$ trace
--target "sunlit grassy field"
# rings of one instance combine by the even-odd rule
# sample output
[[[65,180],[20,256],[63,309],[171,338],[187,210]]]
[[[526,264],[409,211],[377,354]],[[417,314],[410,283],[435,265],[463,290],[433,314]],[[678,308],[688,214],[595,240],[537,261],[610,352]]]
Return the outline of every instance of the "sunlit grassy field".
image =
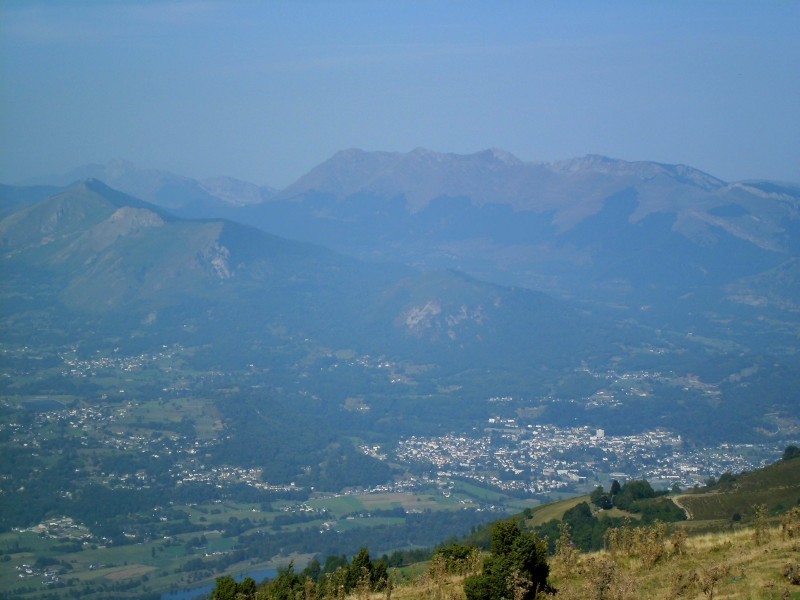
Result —
[[[688,538],[680,554],[673,551],[669,539],[664,546],[664,555],[649,568],[638,556],[621,556],[604,551],[578,555],[572,564],[566,565],[557,557],[551,558],[551,581],[559,592],[554,596],[539,595],[565,600],[635,600],[644,598],[657,600],[678,598],[697,599],[800,599],[800,585],[792,584],[783,573],[787,565],[800,562],[800,539],[782,537],[778,526],[768,530],[766,542],[759,544],[754,543],[754,529],[748,528],[733,532],[709,534]],[[400,583],[390,593],[394,600],[463,599],[463,576],[436,576],[427,571],[409,583]],[[368,595],[371,600],[387,597],[386,593]]]

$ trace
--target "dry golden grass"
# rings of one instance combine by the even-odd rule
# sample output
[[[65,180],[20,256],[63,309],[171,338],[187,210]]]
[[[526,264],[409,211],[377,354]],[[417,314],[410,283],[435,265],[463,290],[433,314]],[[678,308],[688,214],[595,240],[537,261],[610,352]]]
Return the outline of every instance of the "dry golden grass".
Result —
[[[800,538],[784,538],[779,528],[771,528],[767,542],[762,545],[754,544],[754,529],[743,529],[733,532],[707,534],[688,538],[679,554],[667,540],[664,555],[650,568],[637,556],[613,555],[605,551],[579,555],[576,564],[567,568],[556,558],[551,558],[551,581],[558,590],[554,600],[632,600],[645,599],[662,600],[678,598],[694,599],[748,599],[800,599],[800,585],[793,585],[783,573],[787,565],[800,563]],[[397,585],[391,590],[390,600],[464,600],[461,576],[433,576],[426,574],[411,583]],[[386,591],[360,597],[354,595],[349,598],[363,600],[387,599]]]
[[[582,555],[579,566],[570,573],[564,573],[556,560],[552,564],[554,585],[561,590],[557,597],[565,600],[599,598],[623,600],[641,598],[663,599],[680,598],[759,599],[800,598],[800,586],[792,585],[782,573],[787,563],[800,561],[800,539],[782,539],[778,528],[769,529],[769,541],[758,547],[754,542],[754,529],[745,529],[730,533],[707,534],[688,538],[683,553],[675,554],[671,549],[649,570],[638,557],[614,557],[605,552]],[[604,596],[599,593],[601,585],[606,585]]]

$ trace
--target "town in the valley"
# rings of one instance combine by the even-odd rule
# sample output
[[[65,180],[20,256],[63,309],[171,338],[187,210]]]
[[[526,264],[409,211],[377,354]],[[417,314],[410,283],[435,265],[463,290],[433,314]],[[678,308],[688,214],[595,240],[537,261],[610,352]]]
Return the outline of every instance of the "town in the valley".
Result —
[[[728,472],[737,473],[755,469],[778,459],[786,441],[773,444],[724,444],[711,448],[688,447],[677,434],[661,429],[644,431],[635,435],[613,436],[600,429],[587,426],[561,427],[545,424],[522,424],[514,418],[489,417],[470,432],[450,433],[434,437],[409,437],[401,439],[394,447],[364,444],[359,447],[366,455],[407,468],[407,472],[393,481],[368,489],[348,490],[344,493],[408,491],[435,481],[446,492],[450,480],[465,479],[518,496],[548,497],[552,493],[583,492],[612,480],[647,479],[657,488],[688,489]],[[39,412],[27,423],[5,423],[0,426],[11,443],[30,448],[32,453],[39,453],[46,425],[58,424],[76,430],[82,445],[145,453],[172,458],[171,477],[177,486],[191,481],[216,485],[243,484],[270,491],[294,489],[292,483],[264,481],[260,470],[232,465],[210,465],[205,462],[206,449],[217,442],[213,439],[190,439],[179,434],[149,435],[116,424],[137,407],[137,401],[130,400],[114,406],[67,408]],[[152,483],[152,475],[141,470],[134,472],[100,472],[91,474],[93,479],[111,487],[137,488]]]

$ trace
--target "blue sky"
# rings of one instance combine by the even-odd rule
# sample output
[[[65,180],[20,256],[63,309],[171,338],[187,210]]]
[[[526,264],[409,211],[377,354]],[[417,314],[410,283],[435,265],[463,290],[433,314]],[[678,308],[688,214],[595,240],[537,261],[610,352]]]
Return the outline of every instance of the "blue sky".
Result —
[[[118,158],[195,177],[227,175],[282,188],[342,148],[405,151],[421,146],[444,152],[469,153],[494,146],[527,160],[551,161],[594,153],[625,159],[689,164],[726,180],[762,178],[800,182],[800,1],[540,2],[305,1],[271,2],[192,0],[183,2],[2,0],[0,14],[0,181],[9,183]]]

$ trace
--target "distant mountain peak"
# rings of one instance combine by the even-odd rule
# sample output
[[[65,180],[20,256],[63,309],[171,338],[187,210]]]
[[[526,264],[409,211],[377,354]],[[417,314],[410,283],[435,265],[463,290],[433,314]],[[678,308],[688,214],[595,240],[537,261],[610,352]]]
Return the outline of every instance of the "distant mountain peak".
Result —
[[[76,182],[97,181],[117,190],[159,206],[175,210],[184,215],[199,211],[204,216],[214,208],[226,206],[241,206],[263,202],[274,194],[273,189],[228,177],[216,177],[200,181],[163,170],[151,168],[143,168],[126,159],[116,158],[104,164],[90,164],[79,167],[59,177],[46,179],[48,184],[68,186]]]
[[[549,163],[546,164],[551,170],[562,173],[574,173],[584,171],[591,171],[608,173],[619,169],[628,163],[602,155],[596,154],[589,154],[581,157]]]
[[[410,154],[423,157],[436,157],[440,156],[440,153],[431,150],[420,146],[411,151]]]
[[[66,196],[73,197],[80,197],[88,195],[93,196],[108,202],[118,208],[123,207],[131,207],[141,209],[145,209],[159,216],[159,218],[172,219],[165,211],[156,205],[150,203],[111,187],[101,180],[93,177],[89,177],[70,186],[54,197]]]
[[[615,176],[634,176],[645,180],[659,176],[667,176],[685,184],[696,186],[706,190],[711,190],[721,188],[728,184],[723,181],[695,168],[680,164],[674,165],[648,161],[627,161],[596,154],[590,154],[582,157],[549,163],[547,167],[554,172],[561,174],[569,174],[594,173]]]
[[[410,212],[419,212],[439,197],[464,198],[477,205],[492,204],[510,205],[514,210],[555,211],[558,225],[566,228],[600,209],[605,198],[623,189],[636,188],[647,194],[645,187],[653,188],[653,193],[663,197],[663,190],[674,184],[698,191],[713,191],[723,188],[726,183],[696,169],[682,165],[669,165],[645,161],[631,162],[595,154],[551,163],[524,162],[509,152],[494,147],[470,154],[439,153],[423,147],[418,147],[408,153],[386,152],[370,152],[358,149],[343,150],[313,169],[274,198],[278,200],[301,197],[310,192],[329,195],[340,201],[359,194],[365,194],[377,198],[404,198]]]
[[[397,154],[398,159],[408,158],[423,159],[429,161],[433,164],[459,163],[471,163],[483,161],[501,163],[510,166],[514,166],[524,164],[521,160],[512,154],[504,150],[497,148],[492,148],[469,154],[446,153],[438,152],[422,147],[418,147],[407,154]]]
[[[101,194],[104,194],[108,192],[116,192],[101,180],[93,177],[89,177],[78,183],[73,187],[90,191]]]
[[[493,148],[477,153],[480,155],[484,155],[490,157],[495,160],[510,165],[520,165],[524,163],[516,156],[504,150],[497,148]]]

